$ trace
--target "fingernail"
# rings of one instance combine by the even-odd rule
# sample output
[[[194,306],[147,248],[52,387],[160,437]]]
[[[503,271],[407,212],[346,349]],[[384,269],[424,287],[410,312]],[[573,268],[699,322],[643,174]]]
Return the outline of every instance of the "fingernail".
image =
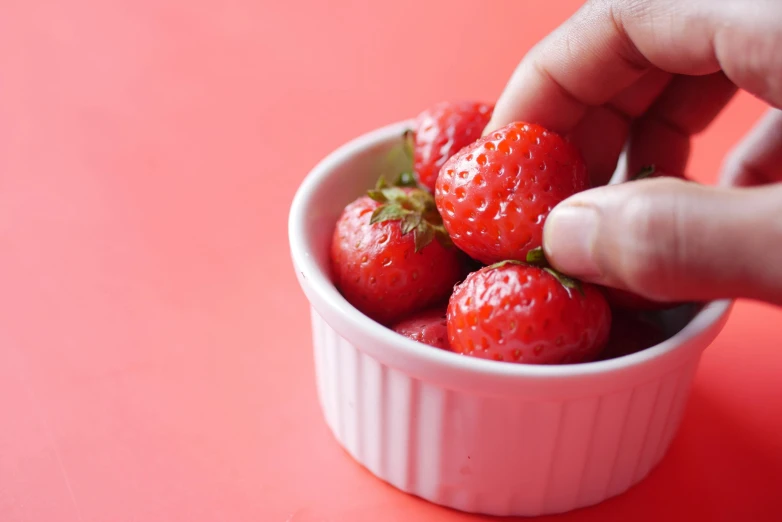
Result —
[[[547,256],[554,266],[564,273],[575,277],[594,278],[600,275],[599,269],[594,257],[594,246],[597,235],[599,223],[599,213],[594,207],[575,204],[566,204],[555,208],[548,216],[544,230],[544,248]]]

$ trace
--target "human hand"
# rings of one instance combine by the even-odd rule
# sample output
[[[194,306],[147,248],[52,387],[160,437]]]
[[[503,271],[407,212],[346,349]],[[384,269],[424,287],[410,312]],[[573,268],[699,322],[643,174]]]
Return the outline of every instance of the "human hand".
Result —
[[[707,187],[672,178],[652,179],[599,187],[578,194],[561,203],[549,214],[544,233],[544,247],[551,263],[560,270],[584,280],[630,290],[655,300],[674,301],[745,297],[782,304],[782,183],[782,153],[782,3],[775,0],[590,0],[570,19],[526,54],[501,95],[485,134],[515,120],[535,122],[567,136],[581,149],[595,185],[606,184],[619,164],[618,180],[648,164],[669,175],[682,176],[689,156],[691,136],[705,129],[740,87],[774,107],[725,160],[719,187]]]

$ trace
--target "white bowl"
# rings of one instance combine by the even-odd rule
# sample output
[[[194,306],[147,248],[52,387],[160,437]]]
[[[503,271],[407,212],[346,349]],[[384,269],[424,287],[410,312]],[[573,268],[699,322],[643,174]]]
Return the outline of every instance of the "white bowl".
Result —
[[[717,301],[707,304],[690,320],[682,310],[671,315],[671,327],[679,332],[658,346],[621,358],[584,364],[549,366],[513,364],[477,359],[421,345],[373,322],[344,300],[329,278],[328,253],[333,227],[344,206],[372,186],[383,166],[383,159],[410,123],[406,121],[376,130],[344,145],[316,166],[303,182],[291,206],[288,236],[297,277],[310,303],[318,396],[327,422],[340,444],[373,474],[400,489],[433,502],[463,511],[495,515],[536,515],[558,513],[597,503],[623,492],[644,478],[664,455],[679,426],[702,351],[715,338],[728,317],[732,301]]]

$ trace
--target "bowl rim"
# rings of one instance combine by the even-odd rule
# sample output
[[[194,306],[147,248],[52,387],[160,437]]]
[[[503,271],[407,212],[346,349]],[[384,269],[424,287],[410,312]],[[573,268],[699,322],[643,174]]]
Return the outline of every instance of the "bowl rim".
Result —
[[[715,300],[704,304],[700,311],[677,333],[660,344],[632,354],[607,360],[561,365],[534,365],[484,360],[430,347],[407,338],[372,320],[349,303],[337,289],[326,272],[320,269],[314,256],[310,254],[309,239],[306,235],[306,214],[310,204],[316,197],[325,180],[342,165],[361,152],[397,138],[412,125],[412,120],[402,120],[363,134],[349,141],[326,156],[308,173],[297,190],[290,207],[288,225],[290,251],[297,277],[304,289],[315,293],[319,301],[343,318],[350,327],[361,332],[364,337],[398,352],[400,356],[424,363],[458,371],[467,371],[486,376],[537,378],[570,378],[623,371],[649,363],[691,344],[714,329],[729,314],[734,301],[730,299]],[[308,299],[312,305],[312,299],[308,294]]]

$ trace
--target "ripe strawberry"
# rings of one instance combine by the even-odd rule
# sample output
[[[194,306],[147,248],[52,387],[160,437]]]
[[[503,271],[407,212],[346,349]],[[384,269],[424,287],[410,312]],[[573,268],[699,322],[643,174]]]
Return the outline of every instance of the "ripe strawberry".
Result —
[[[432,195],[423,189],[381,186],[348,205],[337,222],[333,235],[330,254],[334,283],[349,302],[372,319],[387,324],[445,299],[461,276],[463,256],[451,244],[436,211]]]
[[[549,269],[515,261],[509,261],[486,267],[469,275],[455,290],[450,299],[447,314],[449,340],[453,351],[477,357],[512,362],[532,364],[553,364],[593,361],[607,341],[611,323],[611,310],[597,286],[586,284],[581,285]]]
[[[436,184],[435,196],[437,207],[453,242],[470,256],[486,264],[507,260],[524,260],[527,252],[541,246],[544,222],[553,207],[566,198],[587,188],[589,184],[585,163],[576,149],[558,135],[534,124],[515,122],[465,147],[444,164]]]
[[[605,360],[635,353],[658,344],[665,340],[665,331],[659,323],[643,315],[625,310],[614,310],[612,317],[611,330],[607,344],[599,356],[599,360]]]
[[[420,113],[416,119],[414,131],[414,168],[422,185],[433,191],[440,168],[451,156],[462,148],[480,138],[482,133],[490,118],[493,110],[493,105],[476,102],[441,102]]]
[[[413,315],[403,320],[392,327],[393,330],[413,340],[441,349],[449,349],[446,316],[445,308],[437,307]]]

